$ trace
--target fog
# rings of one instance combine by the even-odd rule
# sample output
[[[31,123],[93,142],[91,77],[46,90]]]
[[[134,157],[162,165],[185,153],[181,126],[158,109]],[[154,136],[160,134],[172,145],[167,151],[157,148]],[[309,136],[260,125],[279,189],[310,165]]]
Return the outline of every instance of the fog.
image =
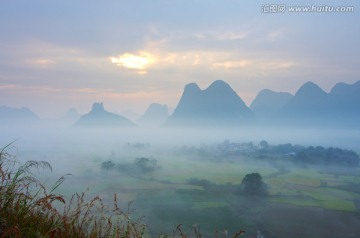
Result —
[[[133,201],[134,215],[141,216],[148,225],[149,233],[154,238],[162,232],[171,233],[178,224],[184,224],[184,229],[189,230],[195,225],[201,227],[204,235],[212,235],[217,230],[222,233],[226,228],[230,234],[238,229],[244,229],[248,232],[244,237],[286,237],[336,237],[343,232],[348,232],[346,237],[355,237],[356,232],[360,232],[355,223],[358,222],[360,191],[349,189],[349,185],[360,186],[359,169],[346,167],[342,170],[337,166],[303,165],[296,164],[289,158],[270,160],[257,158],[248,153],[222,153],[219,146],[228,143],[241,146],[241,143],[251,143],[256,148],[262,140],[272,145],[287,144],[309,146],[335,147],[360,153],[360,131],[354,130],[296,129],[275,127],[239,127],[235,129],[193,128],[115,128],[97,128],[75,127],[69,123],[51,122],[30,126],[2,126],[1,131],[0,146],[3,147],[12,142],[11,152],[22,163],[28,160],[44,160],[52,165],[54,171],[39,171],[38,175],[49,187],[62,175],[71,174],[57,191],[69,198],[72,193],[88,190],[89,196],[101,195],[105,202],[111,203],[113,193],[119,194],[121,204],[125,207],[128,202]],[[236,193],[245,174],[259,172],[268,185],[269,195],[265,198],[250,198]],[[156,161],[156,166],[148,171],[135,168],[134,164],[138,158],[148,158]],[[319,225],[317,230],[301,231],[316,221]],[[284,218],[290,220],[289,224],[281,225],[273,220]],[[106,161],[111,161],[115,167],[108,169],[103,167]],[[332,223],[332,228],[324,229]]]
[[[255,126],[228,128],[178,128],[156,127],[118,128],[120,127],[98,128],[75,127],[70,124],[49,122],[40,125],[6,126],[1,127],[2,135],[0,143],[4,145],[16,140],[16,145],[23,148],[44,149],[62,146],[66,150],[67,146],[81,145],[86,146],[94,144],[101,148],[107,149],[127,143],[139,142],[159,146],[194,145],[205,143],[214,143],[226,140],[241,142],[252,142],[256,143],[265,140],[274,144],[291,143],[295,144],[347,148],[360,152],[360,135],[359,130],[335,129],[300,128]],[[81,148],[86,151],[90,148]]]

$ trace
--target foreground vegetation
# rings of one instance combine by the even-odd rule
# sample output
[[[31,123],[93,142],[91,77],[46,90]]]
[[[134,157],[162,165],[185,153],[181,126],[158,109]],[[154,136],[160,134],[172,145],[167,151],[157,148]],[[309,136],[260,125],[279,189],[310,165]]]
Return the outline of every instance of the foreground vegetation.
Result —
[[[0,150],[0,237],[25,237],[29,238],[36,237],[74,237],[79,238],[86,237],[103,238],[107,237],[122,238],[129,238],[148,237],[147,232],[147,226],[142,222],[141,218],[133,220],[130,215],[133,211],[129,205],[126,210],[122,210],[118,204],[118,199],[116,194],[114,194],[113,201],[113,208],[111,209],[103,203],[103,200],[98,196],[88,199],[84,192],[80,194],[76,193],[69,199],[56,193],[57,188],[63,183],[65,176],[62,177],[49,189],[39,180],[34,175],[33,170],[46,169],[52,170],[50,164],[44,161],[29,161],[22,165],[17,162],[15,157],[8,152],[12,148],[11,144]],[[185,231],[181,224],[174,228],[172,235],[162,234],[158,236],[162,238],[173,237],[194,237],[198,238],[202,237],[199,227],[194,226],[189,231]],[[236,238],[244,234],[246,231],[240,230],[230,237]],[[215,237],[228,237],[228,235],[215,233]]]
[[[97,196],[91,199],[86,198],[85,193],[73,195],[69,201],[66,201],[64,197],[55,193],[56,188],[65,180],[62,176],[49,190],[32,174],[32,169],[51,169],[50,163],[42,161],[38,162],[34,161],[29,161],[23,165],[19,165],[13,157],[8,152],[12,145],[9,145],[0,151],[0,174],[1,178],[0,191],[0,237],[80,237],[143,237],[146,226],[138,220],[133,221],[130,217],[130,210],[124,211],[117,205],[117,197],[115,193],[114,198],[114,205],[113,209],[106,208],[103,203],[101,198]]]

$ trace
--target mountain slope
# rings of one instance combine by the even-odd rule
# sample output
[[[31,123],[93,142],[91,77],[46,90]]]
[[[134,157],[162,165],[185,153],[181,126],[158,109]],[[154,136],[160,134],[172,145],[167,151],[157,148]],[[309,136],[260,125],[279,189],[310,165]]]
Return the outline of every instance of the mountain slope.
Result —
[[[279,112],[276,119],[278,123],[294,126],[328,127],[335,128],[344,128],[359,127],[360,113],[360,83],[358,82],[352,85],[341,83],[336,84],[333,88],[330,93],[327,93],[317,85],[311,82],[308,82],[299,88],[295,95]]]
[[[330,94],[333,96],[348,95],[353,93],[359,90],[360,90],[360,81],[355,82],[357,83],[351,84],[344,83],[342,82],[338,83],[331,89]]]
[[[116,114],[108,112],[104,109],[103,104],[104,103],[94,103],[92,107],[92,109],[89,113],[82,116],[79,119],[75,124],[75,126],[104,127],[114,126],[119,127],[132,127],[136,126],[135,124],[126,118]]]
[[[138,123],[142,125],[151,126],[159,126],[163,124],[168,118],[169,116],[168,109],[166,105],[162,105],[158,103],[152,103],[147,109],[143,115],[139,118]]]
[[[243,123],[253,121],[253,115],[251,111],[231,87],[223,81],[217,80],[210,85],[207,89],[203,90],[200,89],[197,84],[193,83],[186,85],[182,96],[175,110],[166,123],[169,126],[218,126],[222,127],[227,126],[240,125]]]
[[[17,108],[13,108],[5,106],[0,106],[0,124],[4,125],[7,124],[17,124],[22,123],[20,124],[31,123],[35,123],[40,122],[40,120],[38,116],[33,112],[29,109],[25,107],[19,109]]]
[[[308,82],[301,86],[298,90],[292,99],[280,110],[280,114],[283,116],[295,119],[301,117],[309,117],[320,116],[327,112],[329,108],[329,95],[317,85],[311,82]]]
[[[256,97],[253,101],[250,106],[250,108],[257,117],[260,117],[265,119],[271,116],[272,116],[288,103],[292,98],[294,96],[289,93],[283,92],[275,92],[266,88],[258,93]]]
[[[339,83],[335,85],[332,89],[329,94],[330,95],[334,113],[334,117],[339,121],[348,126],[353,127],[360,127],[360,81],[355,82],[357,83],[351,84]]]

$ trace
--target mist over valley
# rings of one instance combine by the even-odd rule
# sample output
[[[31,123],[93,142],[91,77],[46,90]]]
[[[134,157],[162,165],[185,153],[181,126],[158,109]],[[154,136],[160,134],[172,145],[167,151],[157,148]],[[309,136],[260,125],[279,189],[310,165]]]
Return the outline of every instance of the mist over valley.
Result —
[[[211,236],[217,231],[234,234],[240,229],[246,230],[244,237],[299,237],[304,235],[308,237],[338,237],[344,234],[348,237],[355,237],[360,232],[355,224],[358,222],[360,201],[359,152],[360,133],[358,127],[350,125],[347,117],[329,117],[326,105],[324,115],[320,117],[321,107],[314,109],[316,97],[331,98],[329,94],[323,93],[313,84],[306,84],[294,95],[262,90],[249,109],[224,81],[217,81],[205,90],[201,90],[194,84],[186,86],[182,98],[172,114],[168,116],[167,107],[153,103],[137,124],[122,116],[107,111],[103,103],[94,103],[89,113],[79,116],[74,108],[69,111],[66,116],[54,121],[35,120],[30,110],[18,109],[20,113],[2,109],[2,137],[0,142],[3,147],[13,141],[11,151],[21,164],[29,160],[41,160],[49,162],[53,168],[52,172],[39,172],[38,176],[49,186],[62,176],[67,175],[64,183],[57,190],[68,198],[74,193],[86,191],[89,197],[99,195],[105,204],[111,204],[114,194],[118,195],[119,203],[125,207],[132,201],[133,216],[143,217],[143,221],[149,226],[148,235],[155,237],[164,232],[170,234],[178,224],[182,224],[182,229],[190,231],[193,226],[201,228],[202,235]],[[265,193],[246,194],[244,178],[253,174],[261,176]],[[336,94],[348,98],[358,89],[357,84],[349,85],[341,84],[345,92]],[[359,115],[357,100],[347,107],[350,117]],[[296,107],[304,118],[301,124],[294,119]],[[302,100],[301,94],[309,90],[313,93]],[[276,123],[279,114],[286,122]],[[347,98],[336,101],[351,103]],[[321,117],[323,126],[316,126]],[[336,122],[337,126],[329,127]]]

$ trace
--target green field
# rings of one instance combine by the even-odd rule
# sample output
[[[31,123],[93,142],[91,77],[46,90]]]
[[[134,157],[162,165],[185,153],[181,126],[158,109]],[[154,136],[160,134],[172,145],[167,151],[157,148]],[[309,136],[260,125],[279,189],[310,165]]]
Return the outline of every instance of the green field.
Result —
[[[281,206],[282,211],[297,214],[297,219],[312,220],[312,214],[316,217],[326,212],[335,217],[341,215],[353,220],[359,212],[354,202],[360,199],[360,194],[339,189],[339,186],[360,181],[358,176],[345,174],[341,175],[335,175],[328,173],[320,173],[318,167],[288,167],[285,172],[280,172],[278,168],[265,162],[242,160],[231,162],[216,162],[201,158],[190,158],[183,156],[167,154],[156,156],[159,168],[152,172],[137,174],[131,174],[118,170],[105,171],[100,168],[102,162],[101,158],[89,160],[82,168],[80,175],[75,175],[66,180],[61,191],[67,194],[76,191],[82,191],[88,187],[90,195],[100,194],[105,202],[112,203],[113,194],[117,193],[122,206],[126,207],[131,200],[135,208],[134,215],[144,216],[144,220],[151,228],[148,233],[156,236],[161,231],[170,234],[177,224],[183,224],[184,228],[191,230],[194,225],[201,226],[203,233],[207,236],[213,235],[215,231],[222,231],[235,232],[240,229],[249,230],[248,237],[255,235],[257,229],[265,229],[276,233],[277,227],[284,226],[273,222],[273,219],[279,219],[280,214],[269,214],[271,208]],[[254,172],[260,173],[268,187],[268,195],[264,197],[249,197],[237,194],[236,191],[245,175]],[[211,182],[211,186],[207,187],[188,184],[190,178],[202,179]],[[310,216],[304,215],[301,211],[309,211]],[[283,221],[291,226],[291,219]],[[347,229],[354,229],[345,225]],[[127,163],[132,159],[126,159]],[[76,183],[76,187],[71,185]]]

